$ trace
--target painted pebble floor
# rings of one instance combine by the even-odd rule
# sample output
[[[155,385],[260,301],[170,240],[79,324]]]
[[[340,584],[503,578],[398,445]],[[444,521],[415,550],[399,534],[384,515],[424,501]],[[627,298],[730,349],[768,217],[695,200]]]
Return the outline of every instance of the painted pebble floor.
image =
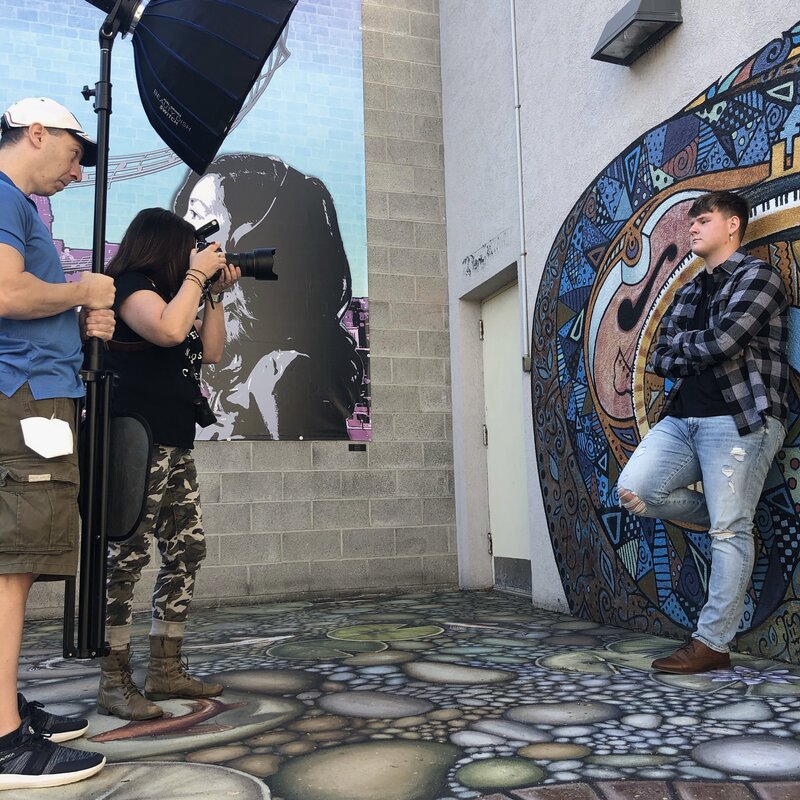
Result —
[[[685,677],[652,673],[650,661],[675,649],[675,642],[533,608],[525,598],[494,592],[448,592],[194,610],[184,650],[194,675],[214,677],[227,687],[220,698],[199,701],[175,700],[163,702],[163,719],[132,723],[95,714],[97,667],[94,663],[60,659],[61,622],[35,622],[28,625],[20,674],[20,690],[57,713],[87,715],[91,725],[88,736],[71,744],[105,753],[109,764],[95,779],[66,788],[3,793],[3,799],[44,797],[133,800],[237,797],[241,800],[505,800],[800,800],[800,666],[734,655],[732,669]],[[146,660],[148,620],[139,615],[134,629],[134,676],[141,686]]]

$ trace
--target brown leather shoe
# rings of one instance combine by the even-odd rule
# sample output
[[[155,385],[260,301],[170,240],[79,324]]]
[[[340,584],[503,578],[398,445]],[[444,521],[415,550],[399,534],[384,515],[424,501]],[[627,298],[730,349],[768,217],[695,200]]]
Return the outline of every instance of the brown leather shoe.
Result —
[[[710,648],[698,640],[693,638],[667,657],[657,659],[652,662],[652,670],[676,674],[690,674],[704,672],[717,669],[729,668],[731,665],[729,653],[721,653]]]

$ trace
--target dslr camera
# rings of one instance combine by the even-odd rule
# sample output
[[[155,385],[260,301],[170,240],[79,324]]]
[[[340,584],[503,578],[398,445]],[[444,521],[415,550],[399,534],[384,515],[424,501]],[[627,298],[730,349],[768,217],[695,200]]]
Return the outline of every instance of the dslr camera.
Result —
[[[273,272],[275,248],[260,248],[242,253],[225,253],[225,262],[241,269],[242,277],[253,278],[257,280],[271,281],[278,280],[278,275]],[[207,236],[219,231],[219,224],[216,219],[210,221],[196,230],[195,235],[198,251],[203,249],[210,244],[205,240]],[[217,271],[211,278],[211,282],[217,280],[221,271]]]

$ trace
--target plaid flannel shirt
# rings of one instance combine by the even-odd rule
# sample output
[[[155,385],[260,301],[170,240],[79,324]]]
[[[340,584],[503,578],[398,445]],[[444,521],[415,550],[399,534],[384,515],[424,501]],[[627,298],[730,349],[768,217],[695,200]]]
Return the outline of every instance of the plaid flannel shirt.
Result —
[[[662,322],[661,332],[652,356],[653,371],[659,376],[679,379],[670,394],[675,398],[683,376],[698,374],[705,368],[712,368],[725,401],[741,436],[762,427],[766,415],[773,416],[786,428],[790,385],[787,349],[788,300],[780,272],[768,264],[739,250],[711,273],[714,280],[709,299],[709,328],[693,330],[695,313],[702,296],[701,275],[679,289],[668,313]],[[671,403],[668,398],[661,416],[668,416]]]

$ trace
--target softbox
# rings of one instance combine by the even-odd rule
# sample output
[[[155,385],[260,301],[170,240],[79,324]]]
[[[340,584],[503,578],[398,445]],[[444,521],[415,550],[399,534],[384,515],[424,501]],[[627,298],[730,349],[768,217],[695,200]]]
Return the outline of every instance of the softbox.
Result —
[[[287,23],[298,0],[150,0],[133,30],[134,61],[141,102],[153,128],[170,148],[193,170],[202,174],[216,155],[246,98]]]

